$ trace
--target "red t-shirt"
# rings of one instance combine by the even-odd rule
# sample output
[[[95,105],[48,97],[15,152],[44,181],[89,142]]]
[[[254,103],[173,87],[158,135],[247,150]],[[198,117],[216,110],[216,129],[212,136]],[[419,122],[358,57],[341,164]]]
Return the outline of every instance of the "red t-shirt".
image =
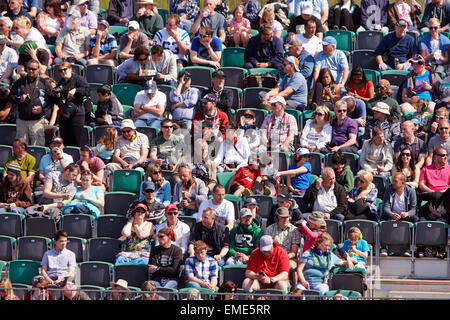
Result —
[[[283,272],[289,272],[289,261],[288,254],[285,249],[279,247],[277,242],[274,240],[273,252],[270,256],[266,258],[261,252],[258,243],[258,248],[253,251],[250,256],[247,265],[246,269],[252,271],[256,273],[260,272],[264,272],[269,278],[273,277]]]
[[[251,170],[250,168],[246,167],[241,167],[236,171],[235,176],[235,182],[234,180],[233,185],[236,183],[245,187],[251,190],[255,181],[260,175],[260,171],[258,170]]]
[[[225,138],[225,133],[226,135],[225,126],[229,121],[227,114],[222,111],[218,110],[216,111],[218,111],[215,117],[211,119],[210,119],[213,123],[214,129],[219,129],[222,134],[224,140]],[[197,127],[196,122],[205,120],[205,116],[204,113],[199,111],[200,112],[195,113],[194,117],[193,118],[192,134],[196,135],[197,131]]]
[[[366,83],[365,87],[359,90],[354,88],[352,81],[349,81],[348,85],[347,86],[347,91],[354,93],[356,92],[358,95],[364,98],[369,98],[369,90],[372,86],[373,88],[373,82],[370,80],[369,79]]]

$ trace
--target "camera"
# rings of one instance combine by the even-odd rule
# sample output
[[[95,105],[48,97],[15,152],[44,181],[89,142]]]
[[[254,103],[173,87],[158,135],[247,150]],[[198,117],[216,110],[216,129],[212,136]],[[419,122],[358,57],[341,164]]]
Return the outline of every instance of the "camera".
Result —
[[[186,75],[184,77],[184,81],[188,81],[192,78],[190,76]]]

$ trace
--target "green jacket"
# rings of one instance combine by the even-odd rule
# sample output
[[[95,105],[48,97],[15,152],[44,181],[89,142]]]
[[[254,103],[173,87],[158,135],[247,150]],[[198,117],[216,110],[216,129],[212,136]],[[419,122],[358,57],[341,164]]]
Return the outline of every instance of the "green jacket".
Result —
[[[336,181],[344,187],[346,193],[349,193],[354,187],[354,176],[352,171],[349,165],[345,165],[343,172],[339,173],[341,174],[336,174]]]
[[[258,242],[262,235],[264,234],[262,229],[261,229],[254,220],[251,224],[246,231],[240,224],[232,229],[230,232],[230,244],[228,253],[230,257],[235,255],[236,252],[240,252],[245,254],[249,256],[253,250],[258,247]]]
[[[151,40],[153,40],[153,38],[157,32],[164,28],[164,25],[162,17],[158,14],[154,14],[153,16],[142,16],[136,20],[138,21],[140,27],[140,31],[147,35],[147,37]]]
[[[401,121],[401,110],[397,100],[394,99],[390,97],[386,97],[382,98],[376,96],[368,101],[367,100],[366,106],[367,120],[372,120],[373,116],[373,108],[377,102],[383,102],[389,105],[390,109],[389,111],[392,118],[399,122]]]

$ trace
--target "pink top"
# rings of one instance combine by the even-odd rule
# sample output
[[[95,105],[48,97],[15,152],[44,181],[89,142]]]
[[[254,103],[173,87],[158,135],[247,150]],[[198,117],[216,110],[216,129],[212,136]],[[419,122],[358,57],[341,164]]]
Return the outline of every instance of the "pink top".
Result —
[[[235,20],[235,18],[232,18],[228,24],[228,25],[230,28],[233,27],[235,28],[241,26],[252,29],[251,28],[251,25],[249,20],[247,18],[243,18],[241,23],[240,21],[240,23]],[[249,32],[249,37],[250,39],[251,35]]]
[[[424,180],[427,187],[435,191],[445,191],[450,185],[450,165],[446,164],[440,168],[436,168],[434,164],[426,166],[421,171],[419,181]]]
[[[323,233],[323,231],[318,231],[320,230],[314,231],[313,231],[306,226],[298,226],[300,233],[305,235],[306,237],[303,248],[303,253],[313,248],[315,243],[315,241],[319,235]]]

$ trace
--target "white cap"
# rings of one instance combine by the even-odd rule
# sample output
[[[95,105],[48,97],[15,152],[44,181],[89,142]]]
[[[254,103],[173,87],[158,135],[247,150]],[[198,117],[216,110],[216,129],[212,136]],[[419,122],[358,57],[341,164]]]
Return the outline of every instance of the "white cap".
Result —
[[[136,129],[136,127],[133,121],[134,120],[128,119],[124,119],[121,124],[121,129],[128,128],[130,128],[134,130]]]
[[[269,251],[272,249],[273,245],[273,238],[269,235],[265,235],[261,237],[259,241],[260,247],[260,251]]]
[[[311,15],[313,12],[313,3],[308,1],[304,1],[301,6],[301,13],[303,14],[307,14]]]
[[[129,29],[130,27],[136,30],[140,30],[139,23],[136,21],[129,21],[128,25],[127,26]]]
[[[285,99],[281,96],[277,96],[268,101],[270,104],[275,103],[277,102],[282,104],[285,105],[286,105],[286,103]]]

